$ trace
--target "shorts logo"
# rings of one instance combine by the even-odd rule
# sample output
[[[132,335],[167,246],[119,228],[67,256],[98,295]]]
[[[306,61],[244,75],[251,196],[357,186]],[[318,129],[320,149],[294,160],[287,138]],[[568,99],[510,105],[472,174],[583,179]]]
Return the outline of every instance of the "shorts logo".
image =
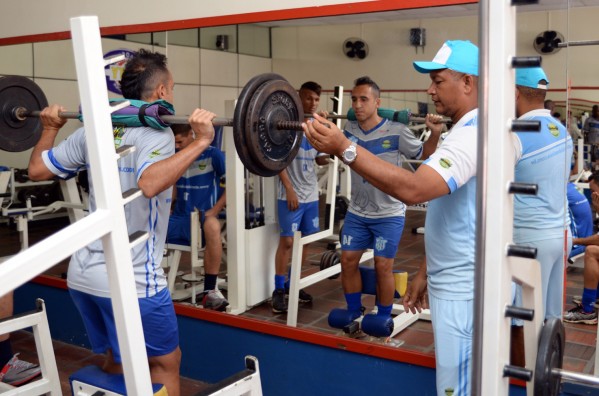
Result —
[[[353,238],[352,236],[348,235],[343,235],[342,242],[343,245],[346,246],[351,246],[351,241]]]
[[[384,140],[382,143],[382,148],[387,149],[389,149],[391,146],[391,142],[388,140]]]
[[[294,233],[298,230],[299,224],[297,223],[292,223],[292,230]]]
[[[318,217],[314,217],[312,220],[312,224],[314,228],[319,228],[319,219]]]
[[[384,251],[386,246],[387,240],[381,237],[377,237],[375,240],[375,247],[377,251]]]
[[[448,159],[444,158],[441,158],[439,161],[440,166],[446,169],[450,168],[452,166],[452,162]]]
[[[559,135],[559,131],[558,127],[554,124],[553,123],[549,123],[548,126],[549,131],[554,137],[558,137]]]

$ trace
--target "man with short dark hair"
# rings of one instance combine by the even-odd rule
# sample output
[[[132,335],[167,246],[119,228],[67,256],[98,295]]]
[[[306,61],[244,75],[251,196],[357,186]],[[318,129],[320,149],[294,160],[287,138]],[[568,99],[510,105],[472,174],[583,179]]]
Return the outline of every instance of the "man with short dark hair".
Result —
[[[395,284],[393,274],[393,266],[405,221],[406,204],[375,187],[358,173],[351,170],[351,197],[340,238],[342,253],[341,257],[342,281],[348,312],[347,319],[357,319],[361,314],[362,281],[359,269],[360,258],[366,249],[373,249],[377,284],[377,315],[386,318],[390,318],[395,292]],[[436,149],[441,131],[434,132],[424,144],[413,133],[408,127],[400,123],[385,119],[377,115],[380,104],[380,88],[369,76],[357,78],[351,94],[352,106],[357,120],[347,122],[344,128],[344,134],[350,142],[350,149],[360,146],[385,162],[397,165],[402,162],[402,155],[409,159],[426,159]]]
[[[195,210],[200,210],[200,225],[202,229],[202,237],[205,248],[204,255],[204,290],[201,294],[201,303],[204,308],[223,312],[229,304],[217,287],[217,281],[222,258],[221,226],[218,217],[219,213],[224,209],[226,202],[226,195],[224,189],[220,186],[221,180],[225,175],[225,156],[218,148],[209,146],[189,167],[177,182],[173,191],[174,205],[173,212],[169,218],[167,240],[182,240],[186,243],[190,243],[191,233],[190,214]],[[171,126],[175,137],[175,150],[180,151],[190,145],[195,140],[195,134],[190,125],[184,124]]]
[[[280,238],[275,257],[275,288],[272,295],[272,312],[277,313],[287,312],[288,306],[286,296],[289,292],[289,281],[285,279],[288,274],[288,266],[291,256],[294,232],[298,230],[305,236],[319,231],[319,199],[318,182],[315,163],[322,166],[328,164],[328,156],[318,153],[304,136],[298,153],[289,166],[278,174],[278,217],[280,228]],[[315,82],[309,81],[300,86],[299,94],[305,114],[311,114],[317,111],[320,100],[321,86]],[[299,290],[299,303],[309,303],[313,300],[312,296],[303,290]],[[306,255],[305,245],[302,257],[304,261]]]
[[[175,154],[174,138],[170,129],[159,130],[148,127],[129,127],[115,126],[113,133],[116,148],[131,144],[137,148],[134,152],[118,160],[122,192],[138,187],[144,194],[124,206],[129,231],[145,231],[150,235],[146,242],[131,249],[133,267],[151,377],[153,382],[163,384],[170,396],[178,396],[180,392],[179,372],[181,356],[177,321],[164,273],[161,264],[167,229],[173,185],[192,163],[210,144],[214,137],[213,119],[216,114],[197,108],[188,119],[197,137],[189,146]],[[72,298],[82,317],[94,352],[106,354],[103,370],[110,373],[122,372],[120,352],[112,308],[108,276],[102,243],[100,239],[74,253],[68,268],[67,284]],[[89,166],[84,127],[80,128],[54,148],[57,133],[67,120],[58,115],[64,109],[56,104],[44,109],[40,116],[43,127],[41,137],[32,152],[29,167],[29,175],[32,180],[45,180],[55,177],[68,178]],[[125,98],[151,102],[160,101],[173,102],[174,82],[164,55],[141,49],[129,59],[122,74],[121,89]],[[95,210],[94,179],[90,179],[90,211]]]
[[[599,105],[593,105],[591,115],[586,119],[582,129],[584,136],[585,143],[591,145],[591,160],[593,169],[596,169],[599,159]]]

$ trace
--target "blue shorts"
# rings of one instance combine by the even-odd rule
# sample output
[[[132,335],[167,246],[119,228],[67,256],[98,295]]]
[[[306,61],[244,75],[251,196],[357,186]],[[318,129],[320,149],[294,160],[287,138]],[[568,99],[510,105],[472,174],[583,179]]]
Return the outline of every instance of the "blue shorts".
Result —
[[[294,211],[289,211],[286,200],[278,200],[278,216],[281,236],[293,237],[295,231],[300,231],[303,236],[309,235],[317,232],[320,230],[319,223],[319,202],[315,201],[306,203],[300,203],[298,208]]]
[[[152,297],[138,299],[140,308],[143,330],[148,357],[167,355],[175,350],[179,344],[178,326],[173,304],[168,288],[164,289]],[[82,317],[94,353],[105,353],[108,349],[112,350],[115,362],[121,363],[120,349],[118,343],[111,300],[108,298],[95,296],[72,289],[68,290]]]
[[[169,220],[166,242],[184,245],[189,245],[191,240],[191,219],[190,215],[170,215]],[[205,212],[200,210],[200,225],[202,228],[205,217]],[[204,233],[202,233],[202,239],[201,243],[203,247],[205,243]]]
[[[431,317],[433,327],[436,362],[436,386],[438,395],[445,395],[447,390],[452,389],[454,395],[466,396],[470,395],[471,387],[473,320],[473,300],[445,300],[434,297],[429,292],[429,298]]]
[[[340,237],[342,250],[353,251],[359,251],[367,249],[374,249],[374,256],[389,258],[394,258],[397,252],[405,221],[405,216],[398,216],[374,219],[362,217],[349,212],[347,212]]]

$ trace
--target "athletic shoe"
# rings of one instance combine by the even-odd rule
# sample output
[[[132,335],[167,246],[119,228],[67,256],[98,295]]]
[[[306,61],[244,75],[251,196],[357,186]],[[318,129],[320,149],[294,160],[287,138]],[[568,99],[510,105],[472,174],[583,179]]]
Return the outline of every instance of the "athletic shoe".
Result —
[[[581,306],[576,306],[570,310],[565,313],[563,318],[564,322],[573,323],[579,323],[592,325],[598,323],[598,319],[597,312],[593,311],[592,313],[588,313],[584,312]]]
[[[217,311],[224,311],[229,304],[229,303],[219,290],[210,290],[204,293],[202,300],[202,304],[204,308]]]
[[[274,290],[272,296],[272,311],[275,313],[282,313],[287,312],[288,308],[287,302],[285,298],[285,290],[281,288]]]
[[[19,386],[33,379],[41,374],[41,369],[39,365],[20,360],[18,358],[19,353],[16,353],[0,371],[0,381],[13,386]]]
[[[579,296],[573,296],[572,298],[572,302],[577,305],[580,306],[582,305],[582,296],[578,295]],[[594,305],[596,309],[599,309],[599,298],[597,298]]]
[[[297,300],[301,303],[309,303],[313,301],[313,297],[302,289],[302,290],[299,291],[299,300]],[[285,289],[285,297],[288,298],[289,294],[289,289]]]

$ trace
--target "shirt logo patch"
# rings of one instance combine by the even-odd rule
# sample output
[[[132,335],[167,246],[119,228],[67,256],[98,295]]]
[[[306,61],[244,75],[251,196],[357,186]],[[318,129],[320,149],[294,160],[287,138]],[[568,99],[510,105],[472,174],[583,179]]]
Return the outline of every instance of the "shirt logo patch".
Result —
[[[559,135],[559,131],[558,127],[554,124],[553,123],[549,123],[548,126],[549,131],[554,137],[558,137]]]
[[[152,158],[153,158],[160,155],[161,154],[159,150],[156,150],[152,151],[149,157]]]
[[[122,138],[124,134],[124,128],[120,126],[116,127],[114,127],[113,132],[113,133],[115,148],[119,148],[121,146],[122,142]]]
[[[391,146],[391,142],[388,140],[384,140],[382,143],[382,148],[387,149],[389,149]]]
[[[200,163],[198,166],[199,169],[202,170],[206,169],[206,166],[208,166],[204,163]]]
[[[452,166],[452,162],[448,159],[444,158],[441,158],[439,161],[440,166],[446,169],[450,168]]]

